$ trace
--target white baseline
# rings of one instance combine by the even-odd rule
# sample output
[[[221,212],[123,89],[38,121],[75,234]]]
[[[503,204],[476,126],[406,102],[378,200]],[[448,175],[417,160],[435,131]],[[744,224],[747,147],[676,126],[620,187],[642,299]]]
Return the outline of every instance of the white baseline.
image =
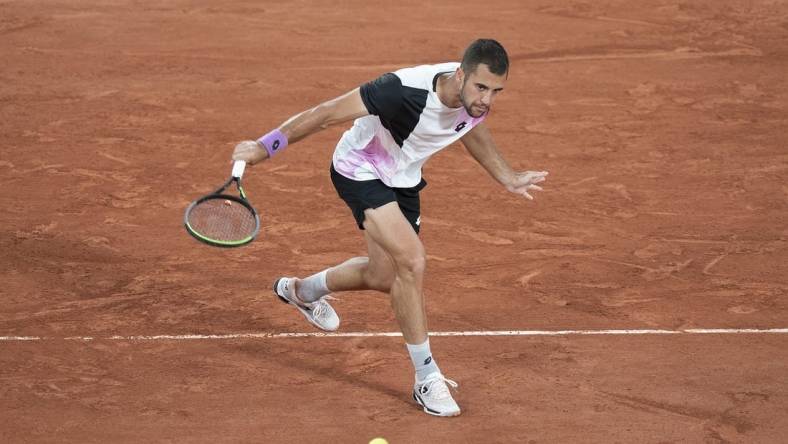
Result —
[[[188,334],[174,335],[168,334],[95,337],[91,336],[49,337],[41,336],[0,336],[0,341],[11,342],[38,341],[91,341],[95,340],[114,341],[186,341],[252,339],[318,338],[380,337],[403,337],[401,332],[347,332],[271,333],[262,332],[260,333],[198,334]],[[755,328],[721,329],[695,328],[691,329],[668,330],[660,329],[619,329],[597,330],[517,330],[495,331],[458,331],[430,332],[429,335],[434,337],[473,336],[582,336],[605,335],[656,335],[751,334],[788,334],[788,328],[759,329]]]

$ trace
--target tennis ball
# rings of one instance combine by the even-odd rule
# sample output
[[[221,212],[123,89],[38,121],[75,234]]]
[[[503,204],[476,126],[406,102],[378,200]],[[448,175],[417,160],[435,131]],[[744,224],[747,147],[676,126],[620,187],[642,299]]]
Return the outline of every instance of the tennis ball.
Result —
[[[377,438],[375,438],[370,441],[369,444],[388,444],[388,442],[386,439],[379,437]]]

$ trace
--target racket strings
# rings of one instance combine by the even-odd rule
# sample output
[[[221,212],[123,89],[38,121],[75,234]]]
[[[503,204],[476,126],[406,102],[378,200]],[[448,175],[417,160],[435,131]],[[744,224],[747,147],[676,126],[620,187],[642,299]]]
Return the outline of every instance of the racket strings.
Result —
[[[187,222],[192,230],[199,235],[210,240],[222,242],[238,242],[254,235],[257,228],[257,221],[253,213],[246,206],[234,201],[217,198],[215,199],[208,199],[194,206],[188,214]]]

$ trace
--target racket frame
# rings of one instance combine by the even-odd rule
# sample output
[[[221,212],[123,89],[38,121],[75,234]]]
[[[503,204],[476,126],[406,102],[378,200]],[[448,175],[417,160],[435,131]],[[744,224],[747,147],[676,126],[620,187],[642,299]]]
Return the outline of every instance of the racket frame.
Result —
[[[258,235],[260,230],[260,219],[256,210],[248,201],[244,190],[241,184],[241,176],[243,173],[243,165],[237,165],[241,162],[237,162],[234,167],[232,176],[220,187],[213,192],[199,198],[191,203],[187,208],[184,214],[184,226],[189,234],[196,239],[211,246],[230,248],[242,246],[254,241]],[[204,237],[191,227],[188,221],[191,210],[202,202],[213,199],[228,200],[238,203],[248,209],[255,219],[255,229],[251,235],[243,239],[236,241],[221,241]],[[240,197],[223,193],[232,183],[236,184]]]

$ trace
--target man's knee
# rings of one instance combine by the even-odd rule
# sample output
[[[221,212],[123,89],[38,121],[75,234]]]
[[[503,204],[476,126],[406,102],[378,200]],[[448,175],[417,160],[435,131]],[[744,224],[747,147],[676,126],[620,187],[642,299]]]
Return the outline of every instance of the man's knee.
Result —
[[[419,277],[423,276],[426,266],[426,255],[422,249],[417,250],[419,251],[410,252],[406,254],[402,254],[397,257],[395,257],[396,271],[397,276],[402,278],[407,277]]]
[[[395,272],[390,261],[386,259],[382,259],[378,258],[377,260],[370,259],[368,262],[363,274],[364,281],[369,289],[385,292],[389,292],[393,283],[395,276]]]
[[[373,290],[384,292],[389,292],[393,283],[394,279],[394,275],[391,273],[377,273],[368,271],[364,277],[368,287]]]

